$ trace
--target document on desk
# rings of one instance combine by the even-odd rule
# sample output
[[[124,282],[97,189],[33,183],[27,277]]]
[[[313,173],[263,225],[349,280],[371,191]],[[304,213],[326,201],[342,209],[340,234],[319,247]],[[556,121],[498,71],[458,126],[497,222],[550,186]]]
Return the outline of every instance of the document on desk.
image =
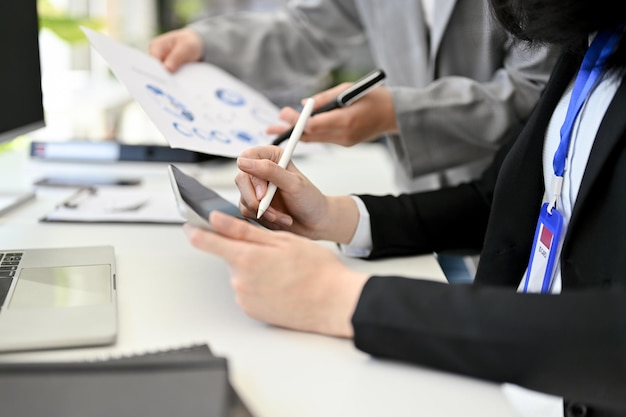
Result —
[[[236,157],[244,150],[253,146],[271,144],[274,138],[264,133],[267,126],[282,123],[278,117],[280,109],[262,94],[216,66],[203,62],[187,63],[174,73],[170,73],[160,61],[140,50],[130,47],[92,30],[82,28],[94,49],[103,57],[119,80],[136,100],[162,134],[172,148],[180,148],[219,156]],[[304,144],[297,151],[303,154],[314,149],[320,150],[320,144]]]
[[[183,217],[179,214],[174,197],[170,192],[159,192],[123,187],[86,187],[80,189],[66,200],[59,203],[54,210],[39,220],[43,222],[75,222],[98,223],[145,223],[180,224],[184,223]]]

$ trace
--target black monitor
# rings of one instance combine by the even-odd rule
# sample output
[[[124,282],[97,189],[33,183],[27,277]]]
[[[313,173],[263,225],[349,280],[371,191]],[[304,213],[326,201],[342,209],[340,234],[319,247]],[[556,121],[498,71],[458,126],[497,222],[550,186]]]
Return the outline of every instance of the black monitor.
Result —
[[[39,50],[39,29],[37,9],[37,0],[19,0],[15,1],[4,0],[0,2],[0,100],[2,104],[0,108],[0,143],[11,140],[19,136],[45,126],[44,118],[43,99],[41,84],[41,70]]]

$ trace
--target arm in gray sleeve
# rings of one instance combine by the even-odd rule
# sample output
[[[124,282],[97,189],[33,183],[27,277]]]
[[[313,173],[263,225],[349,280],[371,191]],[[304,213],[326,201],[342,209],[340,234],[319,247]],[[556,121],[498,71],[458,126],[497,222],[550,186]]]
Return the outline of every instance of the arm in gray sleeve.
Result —
[[[204,43],[204,60],[220,67],[261,91],[310,86],[331,70],[339,66],[349,58],[355,47],[366,41],[353,1],[324,0],[306,1],[289,1],[281,10],[269,13],[257,12],[242,12],[211,17],[189,25],[201,35]]]
[[[517,126],[527,118],[539,98],[556,60],[557,50],[544,49],[529,50],[527,46],[506,43],[502,62],[495,65],[490,77],[485,78],[449,75],[442,76],[424,88],[391,87],[400,134],[389,137],[406,172],[415,177],[427,173],[457,166],[492,155],[513,127]],[[478,68],[482,64],[472,56],[468,56],[466,65]],[[471,54],[457,50],[454,54]]]

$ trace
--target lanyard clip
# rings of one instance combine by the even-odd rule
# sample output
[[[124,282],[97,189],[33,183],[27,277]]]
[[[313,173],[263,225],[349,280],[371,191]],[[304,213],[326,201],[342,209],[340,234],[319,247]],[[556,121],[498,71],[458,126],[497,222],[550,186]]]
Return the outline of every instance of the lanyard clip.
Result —
[[[552,179],[552,198],[549,203],[547,209],[548,214],[552,215],[552,210],[555,206],[558,198],[561,194],[563,182],[563,177],[554,175]]]

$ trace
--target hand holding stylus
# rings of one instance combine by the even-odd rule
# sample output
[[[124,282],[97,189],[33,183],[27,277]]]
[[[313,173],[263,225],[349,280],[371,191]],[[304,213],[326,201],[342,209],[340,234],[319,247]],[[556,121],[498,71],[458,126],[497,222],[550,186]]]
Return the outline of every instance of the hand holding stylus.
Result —
[[[279,167],[286,168],[291,158],[294,150],[303,132],[307,122],[311,115],[315,102],[311,97],[306,102],[297,122],[292,131],[286,146],[278,163]],[[266,193],[260,202],[257,214],[257,219],[262,216],[269,206],[277,189],[276,185],[270,182],[267,189]]]
[[[385,73],[381,70],[375,70],[366,75],[336,96],[335,99],[327,103],[323,106],[311,113],[311,115],[315,115],[350,105],[368,93],[383,82],[385,78]],[[279,135],[273,142],[274,145],[278,145],[289,138],[294,128],[291,128]]]

